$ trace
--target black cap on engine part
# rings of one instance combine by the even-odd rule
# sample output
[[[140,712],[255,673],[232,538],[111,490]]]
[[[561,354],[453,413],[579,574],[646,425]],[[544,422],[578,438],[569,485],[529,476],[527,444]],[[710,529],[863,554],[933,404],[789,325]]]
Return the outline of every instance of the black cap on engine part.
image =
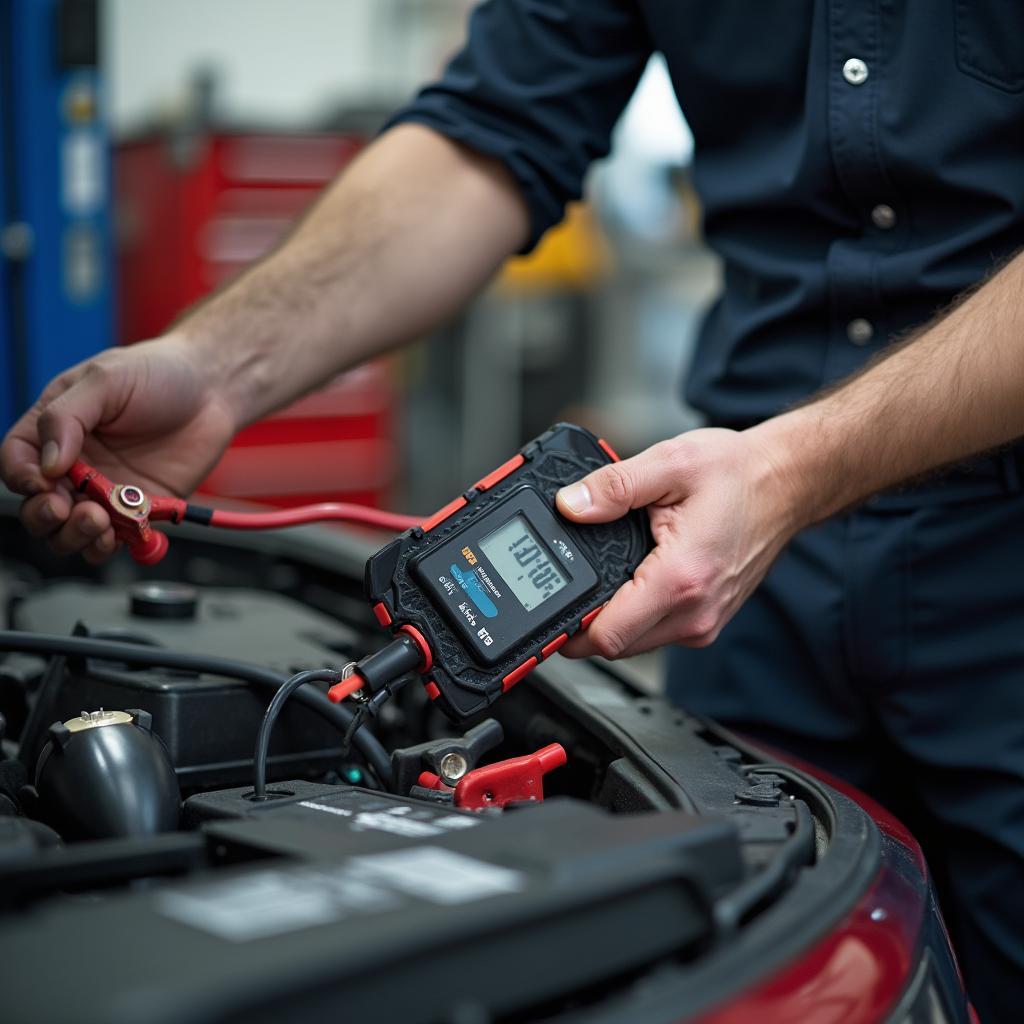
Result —
[[[130,591],[130,611],[133,616],[154,619],[164,619],[187,620],[195,618],[198,604],[198,593],[196,589],[186,584],[170,582],[146,582],[134,585]]]
[[[151,732],[151,717],[143,712],[98,710],[50,727],[49,740],[41,752],[34,775],[41,816],[66,839],[111,838],[150,835],[178,828],[181,790],[163,742]]]

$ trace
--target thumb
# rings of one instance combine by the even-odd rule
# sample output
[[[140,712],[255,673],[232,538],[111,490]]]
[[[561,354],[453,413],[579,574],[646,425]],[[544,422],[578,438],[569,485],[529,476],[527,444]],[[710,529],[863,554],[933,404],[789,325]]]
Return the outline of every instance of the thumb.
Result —
[[[562,515],[573,521],[584,523],[608,522],[621,517],[631,510],[652,504],[664,499],[670,489],[671,475],[664,461],[656,456],[654,449],[649,449],[634,457],[604,466],[574,483],[560,489],[556,496],[556,504]]]
[[[117,403],[106,374],[87,372],[46,407],[39,416],[37,427],[40,447],[40,466],[44,474],[52,479],[65,475],[81,452],[85,437],[100,423],[113,417]]]

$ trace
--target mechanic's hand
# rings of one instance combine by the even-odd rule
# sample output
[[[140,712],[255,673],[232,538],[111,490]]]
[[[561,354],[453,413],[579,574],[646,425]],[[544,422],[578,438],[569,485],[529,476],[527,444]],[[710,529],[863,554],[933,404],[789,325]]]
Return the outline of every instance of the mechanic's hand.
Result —
[[[187,496],[217,462],[237,427],[227,402],[217,394],[204,368],[199,352],[181,337],[171,336],[122,348],[113,348],[55,377],[29,411],[12,427],[0,448],[0,476],[10,489],[26,496],[20,515],[32,535],[47,538],[57,553],[81,552],[89,562],[103,562],[117,547],[107,512],[99,505],[74,494],[64,475],[79,455],[116,482],[133,482],[155,492]]]
[[[638,568],[632,580],[621,587],[584,633],[577,634],[560,651],[573,658],[599,654],[609,658],[628,656],[673,642],[696,647],[709,645],[762,579],[780,550],[800,525],[794,490],[765,444],[752,433],[702,428],[657,444],[634,457],[599,469],[557,493],[559,512],[578,523],[613,521],[632,509],[648,506],[656,546]]]

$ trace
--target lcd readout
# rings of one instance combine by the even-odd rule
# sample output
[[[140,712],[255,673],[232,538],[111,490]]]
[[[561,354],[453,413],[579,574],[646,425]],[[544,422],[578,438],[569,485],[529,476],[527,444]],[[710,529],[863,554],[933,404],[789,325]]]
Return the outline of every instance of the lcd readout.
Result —
[[[524,516],[518,515],[506,524],[480,541],[479,547],[527,612],[531,611],[566,586],[567,580],[555,564],[553,558],[529,526]]]

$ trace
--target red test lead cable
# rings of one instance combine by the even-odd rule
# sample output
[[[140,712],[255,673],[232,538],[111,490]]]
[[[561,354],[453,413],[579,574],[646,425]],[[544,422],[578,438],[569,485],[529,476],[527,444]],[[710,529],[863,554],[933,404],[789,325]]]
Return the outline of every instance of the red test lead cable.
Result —
[[[104,507],[109,514],[116,537],[128,546],[134,559],[149,566],[160,561],[168,550],[167,536],[151,527],[151,522],[168,522],[176,524],[185,521],[218,528],[245,530],[275,529],[327,521],[350,522],[399,533],[419,524],[418,518],[347,503],[322,503],[270,512],[235,512],[195,505],[171,496],[150,496],[139,486],[132,484],[116,484],[84,462],[76,461],[67,474],[75,488]]]
[[[134,559],[141,564],[152,565],[161,561],[168,549],[168,539],[164,534],[151,528],[151,521],[181,522],[188,507],[184,501],[169,497],[149,497],[142,488],[132,484],[116,484],[92,467],[77,460],[69,470],[68,476],[75,488],[107,510],[116,538],[128,546]]]
[[[339,521],[365,525],[395,532],[401,532],[419,524],[420,518],[375,509],[357,504],[331,502],[261,513],[236,512],[187,504],[184,516],[185,520],[215,527],[239,530],[275,529],[326,521]]]

